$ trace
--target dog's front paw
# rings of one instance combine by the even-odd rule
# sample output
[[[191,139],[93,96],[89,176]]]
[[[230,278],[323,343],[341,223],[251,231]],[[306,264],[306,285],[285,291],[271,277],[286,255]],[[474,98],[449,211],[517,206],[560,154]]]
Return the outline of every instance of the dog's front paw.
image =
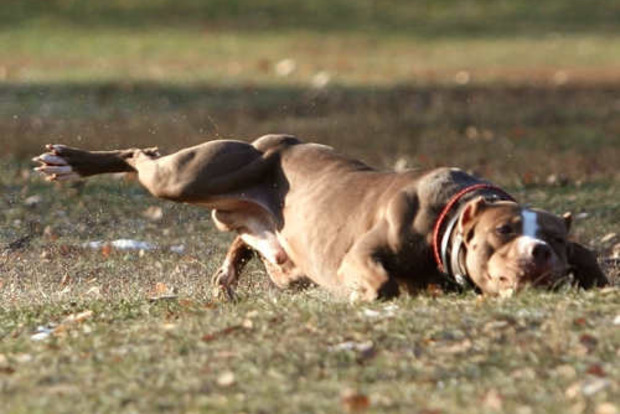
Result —
[[[236,295],[233,287],[236,283],[237,279],[235,272],[230,269],[226,266],[221,266],[215,273],[212,278],[213,296],[217,298],[232,301],[236,301]]]
[[[67,154],[68,147],[56,144],[50,144],[46,146],[48,152],[41,154],[31,160],[42,165],[35,168],[35,171],[42,173],[47,181],[63,181],[80,179],[81,175],[74,169]]]

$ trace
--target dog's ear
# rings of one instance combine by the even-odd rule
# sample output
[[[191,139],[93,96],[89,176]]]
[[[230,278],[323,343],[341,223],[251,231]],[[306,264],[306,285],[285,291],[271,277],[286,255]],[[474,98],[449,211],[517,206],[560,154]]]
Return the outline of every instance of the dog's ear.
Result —
[[[569,271],[573,274],[575,280],[579,286],[586,289],[594,287],[602,287],[608,285],[609,281],[598,264],[594,253],[579,243],[573,242],[569,242],[567,248],[567,259],[569,267]]]
[[[472,228],[476,218],[480,213],[486,209],[487,205],[486,200],[482,197],[477,197],[468,203],[464,208],[458,220],[458,229],[463,236],[466,244],[471,238],[469,233]]]

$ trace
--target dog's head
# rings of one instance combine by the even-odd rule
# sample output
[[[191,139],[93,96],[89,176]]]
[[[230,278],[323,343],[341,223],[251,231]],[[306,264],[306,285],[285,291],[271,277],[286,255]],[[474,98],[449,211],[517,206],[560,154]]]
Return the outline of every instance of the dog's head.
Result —
[[[572,272],[578,285],[583,287],[600,286],[607,283],[606,277],[600,269],[594,256],[589,250],[578,244],[567,240],[571,222],[570,214],[559,217],[543,210],[525,208],[513,202],[489,202],[480,197],[467,204],[461,212],[458,223],[458,229],[462,235],[465,252],[463,263],[470,278],[484,293],[504,295],[521,290],[525,286],[553,286]]]

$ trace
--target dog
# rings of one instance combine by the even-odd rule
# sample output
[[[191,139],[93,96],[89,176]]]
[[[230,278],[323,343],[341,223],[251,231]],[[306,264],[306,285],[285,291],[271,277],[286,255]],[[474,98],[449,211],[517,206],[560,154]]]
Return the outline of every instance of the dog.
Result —
[[[162,157],[156,148],[109,151],[88,151],[50,143],[45,153],[32,160],[41,164],[36,168],[50,181],[72,180],[104,173],[136,172],[140,183],[155,197],[210,208],[217,229],[237,233],[223,263],[214,276],[214,284],[231,294],[245,263],[257,252],[274,284],[282,288],[308,281],[351,299],[371,300],[394,297],[401,292],[416,293],[434,284],[449,289],[470,286],[485,295],[510,295],[528,286],[552,287],[569,277],[578,286],[585,288],[609,284],[593,253],[583,246],[568,240],[571,218],[569,213],[560,217],[545,211],[521,206],[504,190],[456,168],[439,168],[426,171],[382,172],[339,153],[324,144],[305,143],[291,135],[265,135],[250,143],[231,140],[211,141]]]

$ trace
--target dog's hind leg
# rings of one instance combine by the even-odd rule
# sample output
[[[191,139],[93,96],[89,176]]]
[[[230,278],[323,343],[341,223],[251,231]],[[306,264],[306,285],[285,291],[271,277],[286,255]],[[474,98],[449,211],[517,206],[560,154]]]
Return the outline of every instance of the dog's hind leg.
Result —
[[[218,294],[225,293],[229,300],[234,299],[234,286],[238,283],[239,277],[245,266],[253,256],[253,251],[243,240],[240,236],[237,236],[230,245],[224,261],[217,271],[213,274],[212,283]]]
[[[112,151],[88,151],[57,144],[50,144],[46,146],[47,152],[35,157],[33,161],[42,164],[34,169],[43,173],[47,181],[62,181],[81,178],[99,174],[127,172],[136,172],[134,165],[139,153],[150,159],[157,159],[159,155],[157,148],[116,150]]]
[[[176,201],[195,203],[216,209],[222,200],[219,196],[242,190],[263,181],[278,157],[277,151],[262,152],[251,145],[240,141],[216,140],[182,150],[167,156],[160,156],[156,149],[133,149],[114,151],[92,152],[60,145],[47,145],[48,152],[32,159],[42,165],[35,169],[46,175],[46,180],[55,181],[75,179],[99,174],[119,172],[137,172],[140,183],[155,196]]]

